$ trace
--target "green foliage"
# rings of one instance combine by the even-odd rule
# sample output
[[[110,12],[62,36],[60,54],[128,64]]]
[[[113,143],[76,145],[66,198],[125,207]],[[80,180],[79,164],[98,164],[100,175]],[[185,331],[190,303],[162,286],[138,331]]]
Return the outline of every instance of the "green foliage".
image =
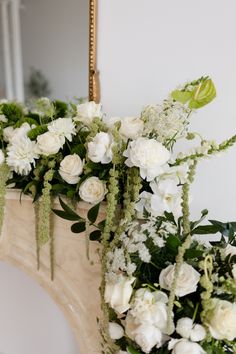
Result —
[[[133,354],[142,354],[140,353],[142,352],[138,351],[132,347],[130,346],[128,346],[127,349],[128,353]]]
[[[81,222],[78,222],[72,225],[71,227],[71,231],[74,233],[81,233],[85,231],[86,229],[86,223],[83,221],[79,221]]]
[[[9,124],[9,123],[13,122],[15,123],[24,117],[23,107],[18,104],[13,102],[10,103],[5,103],[1,105],[1,110],[2,112],[8,120],[8,126]]]
[[[92,223],[90,224],[94,224],[97,218],[100,206],[100,203],[98,203],[98,204],[92,207],[88,212],[87,216],[88,220]]]
[[[52,210],[55,214],[62,218],[67,219],[65,220],[75,221],[83,219],[63,201],[60,197],[59,200],[61,206],[63,210],[59,210],[55,209]]]
[[[27,133],[28,137],[32,140],[36,140],[37,136],[38,136],[48,131],[47,125],[41,125],[39,126],[38,126],[32,129]]]
[[[53,104],[55,109],[54,119],[61,118],[62,118],[66,117],[68,109],[68,105],[64,102],[59,100],[55,100],[54,102],[53,100]]]

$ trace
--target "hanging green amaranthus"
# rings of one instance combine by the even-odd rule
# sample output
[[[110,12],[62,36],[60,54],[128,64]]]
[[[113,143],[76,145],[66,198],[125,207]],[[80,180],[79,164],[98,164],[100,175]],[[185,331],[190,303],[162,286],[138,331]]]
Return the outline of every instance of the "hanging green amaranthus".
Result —
[[[5,197],[6,191],[6,183],[9,177],[10,170],[6,163],[2,163],[0,166],[0,235],[1,233],[3,224],[4,216]]]

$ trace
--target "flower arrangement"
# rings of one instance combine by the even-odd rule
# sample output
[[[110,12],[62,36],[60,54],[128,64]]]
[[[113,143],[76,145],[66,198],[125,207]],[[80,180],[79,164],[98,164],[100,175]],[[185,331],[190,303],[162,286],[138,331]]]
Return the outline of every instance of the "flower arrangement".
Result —
[[[74,222],[71,228],[74,233],[85,233],[89,240],[96,240],[102,243],[101,258],[102,277],[100,290],[103,316],[99,323],[103,339],[103,353],[136,354],[171,354],[235,353],[236,325],[236,222],[223,223],[212,219],[208,225],[201,225],[208,212],[204,209],[198,221],[190,221],[189,192],[199,160],[226,150],[236,142],[236,135],[220,144],[200,138],[200,144],[185,153],[175,154],[175,144],[178,139],[199,140],[199,134],[189,131],[190,117],[194,112],[212,101],[216,95],[214,84],[208,76],[197,80],[187,83],[171,93],[163,104],[146,106],[139,117],[108,118],[102,113],[101,105],[93,102],[81,102],[77,105],[56,101],[51,102],[45,98],[36,101],[33,107],[27,108],[13,102],[0,101],[0,129],[1,138],[0,167],[0,225],[2,224],[5,192],[7,187],[15,187],[32,196],[37,217],[36,234],[38,263],[40,267],[40,249],[46,242],[50,241],[52,279],[54,275],[53,231],[51,226],[52,210],[59,216]],[[76,212],[76,203],[82,200],[91,204],[86,220]],[[220,242],[210,242],[202,239],[199,235],[221,233]],[[106,219],[101,221],[98,217],[100,205],[106,201]],[[60,196],[61,210],[53,210],[53,199]]]

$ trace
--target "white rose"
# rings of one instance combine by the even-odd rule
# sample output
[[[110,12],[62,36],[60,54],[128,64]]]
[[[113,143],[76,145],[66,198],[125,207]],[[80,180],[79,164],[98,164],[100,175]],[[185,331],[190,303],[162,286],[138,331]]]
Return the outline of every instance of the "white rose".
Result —
[[[123,154],[127,159],[124,163],[129,167],[135,166],[140,168],[140,174],[143,179],[147,178],[147,181],[151,181],[161,173],[162,173],[162,166],[169,160],[170,156],[169,152],[162,144],[158,142],[154,139],[150,139],[141,137],[133,141],[129,142],[127,149]]]
[[[111,338],[111,339],[116,340],[117,340],[123,337],[124,335],[124,329],[118,324],[114,322],[109,322],[109,334]]]
[[[229,244],[227,244],[226,248],[224,250],[225,257],[227,257],[229,254],[231,257],[236,255],[236,247]]]
[[[69,155],[67,156],[61,161],[60,166],[59,172],[61,176],[66,182],[70,184],[74,184],[78,183],[79,179],[79,177],[81,174],[83,170],[83,162],[79,156],[80,155],[74,154],[73,155]]]
[[[119,131],[121,136],[125,139],[132,139],[132,140],[136,139],[140,136],[142,135],[142,134],[144,123],[142,119],[135,117],[126,117],[121,120],[121,124],[120,129]]]
[[[89,203],[96,204],[102,201],[104,198],[107,191],[105,183],[102,181],[97,177],[89,177],[81,184],[79,190],[79,194],[82,200]]]
[[[225,340],[233,341],[236,337],[236,303],[231,303],[225,300],[213,299],[214,309],[209,311],[208,320],[207,318],[206,324],[209,328],[209,330],[213,338],[220,340],[227,339]]]
[[[113,154],[112,153],[113,142],[113,138],[111,134],[102,132],[96,134],[92,141],[88,143],[88,156],[90,160],[96,163],[100,162],[106,164],[111,162]]]
[[[190,341],[186,339],[172,339],[169,343],[168,348],[169,350],[173,349],[171,353],[174,354],[206,354],[206,353],[200,345],[196,343]]]
[[[96,104],[96,103],[92,101],[77,105],[77,116],[75,117],[74,118],[75,121],[79,121],[83,123],[88,126],[92,123],[93,119],[97,117],[97,118],[101,118],[102,117],[101,104]]]
[[[130,299],[133,291],[132,284],[135,280],[135,278],[134,277],[130,278],[120,275],[119,280],[116,282],[108,282],[106,283],[105,292],[105,303],[109,303],[110,307],[114,309],[117,313],[123,313],[127,311],[130,307]]]
[[[2,150],[0,148],[0,166],[5,160],[5,156]]]
[[[72,118],[58,118],[48,125],[48,131],[49,131],[58,135],[59,135],[62,144],[64,144],[66,139],[71,142],[72,140],[72,136],[75,135],[76,135],[76,130],[74,122],[73,123]]]
[[[58,134],[51,132],[46,132],[43,134],[38,136],[37,139],[37,149],[39,154],[47,156],[52,155],[57,153],[63,145],[60,138]]]
[[[198,324],[193,324],[193,320],[190,318],[180,318],[182,319],[178,320],[176,328],[176,332],[186,339],[190,339],[191,341],[196,342],[200,341],[204,339],[206,335],[206,331],[204,327],[202,325]]]
[[[163,338],[162,334],[160,330],[154,326],[148,323],[143,323],[134,330],[133,333],[134,340],[141,348],[144,353],[149,353],[155,345],[158,348],[162,346],[163,342]]]
[[[194,292],[196,291],[198,282],[199,282],[200,277],[200,273],[195,270],[192,266],[187,264],[188,263],[183,263],[180,268],[175,291],[175,295],[181,297]],[[161,287],[161,288],[165,289],[170,290],[173,283],[174,278],[175,274],[175,266],[173,265],[169,265],[169,266],[162,270],[159,277],[159,283]]]

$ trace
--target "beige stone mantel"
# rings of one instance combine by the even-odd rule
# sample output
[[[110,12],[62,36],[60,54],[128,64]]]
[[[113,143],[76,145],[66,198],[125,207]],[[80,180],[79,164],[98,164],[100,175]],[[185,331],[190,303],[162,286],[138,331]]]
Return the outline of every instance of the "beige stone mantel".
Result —
[[[35,223],[34,208],[31,197],[23,196],[20,203],[20,191],[8,190],[6,198],[5,215],[1,238],[0,239],[0,259],[7,262],[23,271],[35,279],[42,287],[53,299],[63,311],[71,326],[77,338],[79,350],[81,354],[101,354],[100,339],[97,324],[97,318],[100,313],[100,300],[99,295],[100,273],[99,257],[97,252],[99,245],[95,242],[90,242],[90,262],[86,256],[86,245],[84,235],[73,234],[70,230],[71,223],[56,216],[54,218],[55,252],[55,279],[52,283],[50,279],[50,268],[49,245],[44,245],[41,251],[41,266],[38,272],[36,268]],[[81,203],[78,210],[81,214],[86,212],[90,206],[85,203]],[[60,208],[56,203],[55,208]]]

